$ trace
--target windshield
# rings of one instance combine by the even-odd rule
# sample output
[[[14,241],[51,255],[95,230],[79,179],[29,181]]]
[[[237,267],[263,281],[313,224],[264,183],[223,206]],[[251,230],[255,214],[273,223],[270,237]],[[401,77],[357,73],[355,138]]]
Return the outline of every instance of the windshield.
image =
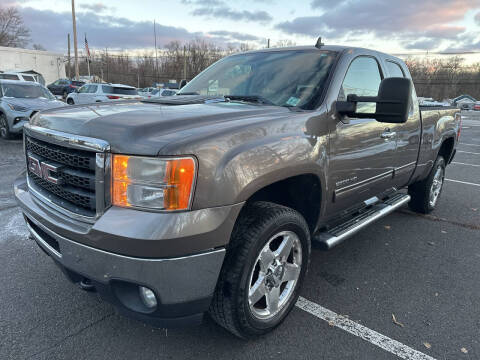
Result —
[[[313,50],[309,51],[303,50],[287,50],[282,51],[250,53],[231,56],[223,59],[214,64],[201,73],[185,86],[177,95],[192,94],[219,96],[239,96],[262,99],[265,103],[269,103],[280,106],[296,106],[304,108],[312,108],[323,92],[328,76],[336,57],[336,52]]]
[[[54,100],[55,98],[50,92],[50,91],[43,87],[38,85],[11,84],[2,83],[0,84],[2,91],[3,97],[20,98],[44,98]]]

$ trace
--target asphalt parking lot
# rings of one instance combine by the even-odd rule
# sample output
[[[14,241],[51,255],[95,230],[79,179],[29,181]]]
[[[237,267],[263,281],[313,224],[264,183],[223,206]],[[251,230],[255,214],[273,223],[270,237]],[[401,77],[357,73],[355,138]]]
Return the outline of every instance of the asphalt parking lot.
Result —
[[[100,302],[94,294],[84,292],[68,282],[50,259],[46,257],[28,237],[20,212],[14,201],[12,183],[18,172],[24,167],[21,140],[0,141],[0,336],[0,359],[227,359],[292,359],[480,359],[480,116],[469,116],[464,119],[460,144],[453,164],[447,168],[447,181],[437,210],[429,216],[414,214],[404,208],[372,225],[329,252],[313,248],[310,270],[303,289],[301,301],[282,326],[269,335],[247,342],[234,338],[207,318],[202,326],[179,329],[156,329],[116,314],[110,305]]]

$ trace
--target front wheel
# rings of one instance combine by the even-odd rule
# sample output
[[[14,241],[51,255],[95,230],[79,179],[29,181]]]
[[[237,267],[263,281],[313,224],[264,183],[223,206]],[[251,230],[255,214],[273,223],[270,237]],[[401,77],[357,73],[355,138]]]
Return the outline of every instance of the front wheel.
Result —
[[[10,139],[11,137],[11,135],[7,119],[5,114],[1,113],[0,114],[0,137],[4,139]]]
[[[67,104],[72,105],[74,105],[74,102],[72,98],[67,98]]]
[[[408,187],[408,192],[411,197],[409,204],[409,207],[414,211],[426,214],[431,212],[435,209],[441,194],[443,187],[445,175],[445,161],[443,157],[439,155],[434,164],[428,177],[424,180],[413,184]]]
[[[296,210],[268,202],[255,202],[243,210],[235,226],[210,309],[210,314],[217,323],[239,337],[246,338],[257,336],[271,331],[285,319],[297,300],[308,266],[311,246],[309,229],[303,217]]]

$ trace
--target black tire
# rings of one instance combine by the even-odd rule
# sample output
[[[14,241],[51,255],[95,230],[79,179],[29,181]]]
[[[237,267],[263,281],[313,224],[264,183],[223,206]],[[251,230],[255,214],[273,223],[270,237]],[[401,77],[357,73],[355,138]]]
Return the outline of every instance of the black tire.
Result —
[[[74,105],[74,100],[71,98],[67,98],[67,104],[72,105]]]
[[[0,137],[3,139],[7,140],[12,138],[12,135],[10,131],[7,119],[5,114],[1,113],[0,114]]]
[[[290,208],[267,202],[256,202],[243,209],[234,227],[225,260],[223,265],[209,312],[214,321],[232,333],[242,338],[249,338],[264,334],[272,330],[283,321],[296,303],[309,263],[311,247],[309,227],[303,217],[296,211]],[[272,314],[272,318],[266,320],[255,317],[250,308],[248,299],[251,277],[257,263],[259,254],[269,241],[278,233],[283,231],[293,232],[297,236],[301,245],[301,263],[299,276],[286,302],[279,308],[278,313]]]
[[[410,209],[416,212],[427,214],[433,211],[438,203],[443,187],[446,163],[443,156],[439,155],[436,160],[432,168],[428,177],[422,181],[416,182],[408,187],[408,192],[411,197],[409,204]],[[431,199],[431,195],[434,190],[434,186],[433,186],[437,172],[440,168],[441,174],[441,182],[435,202],[432,205]]]

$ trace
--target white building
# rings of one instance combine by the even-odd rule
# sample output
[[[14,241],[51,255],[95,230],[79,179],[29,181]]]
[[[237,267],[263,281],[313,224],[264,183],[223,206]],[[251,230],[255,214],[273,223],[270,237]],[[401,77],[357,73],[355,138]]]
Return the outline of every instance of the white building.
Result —
[[[44,51],[5,47],[0,47],[0,71],[16,71],[33,70],[42,74],[47,85],[58,79],[66,77],[64,58],[63,54]]]

